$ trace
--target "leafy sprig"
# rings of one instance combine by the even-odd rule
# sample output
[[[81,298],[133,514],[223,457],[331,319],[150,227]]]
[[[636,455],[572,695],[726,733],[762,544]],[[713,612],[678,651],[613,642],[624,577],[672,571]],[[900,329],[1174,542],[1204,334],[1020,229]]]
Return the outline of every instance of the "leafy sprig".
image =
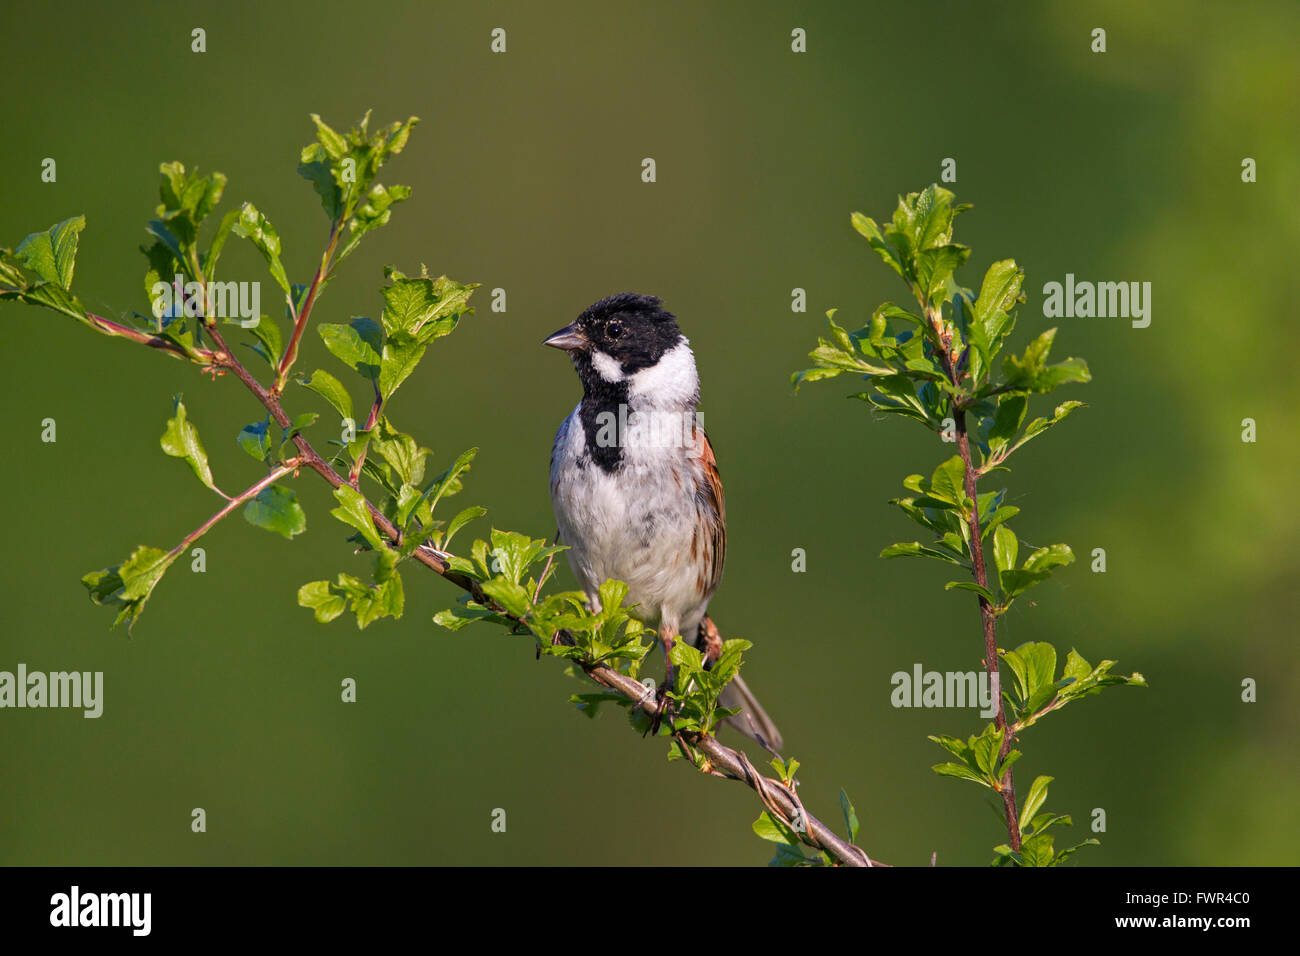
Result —
[[[160,202],[149,225],[144,286],[155,307],[115,319],[89,313],[71,288],[83,217],[73,217],[28,237],[15,249],[0,249],[0,297],[52,309],[101,333],[143,344],[194,364],[214,378],[232,373],[262,407],[234,440],[260,466],[261,477],[233,497],[221,491],[197,426],[178,395],[159,442],[165,454],[185,461],[200,482],[223,500],[217,511],[170,550],[141,545],[120,563],[83,576],[92,601],[116,609],[115,624],[134,626],[167,570],[193,542],[238,509],[251,524],[291,540],[306,529],[306,514],[289,482],[306,469],[330,483],[337,504],[329,514],[346,527],[348,544],[372,561],[368,581],[347,571],[301,586],[297,601],[323,623],[350,613],[359,628],[406,610],[401,564],[415,560],[464,590],[462,603],[435,616],[437,623],[454,630],[479,620],[532,636],[538,654],[569,660],[571,672],[598,685],[599,692],[574,695],[572,701],[588,715],[609,699],[626,709],[634,725],[644,730],[663,717],[659,733],[673,737],[671,756],[687,756],[700,772],[741,780],[758,793],[774,821],[798,821],[798,840],[835,865],[872,865],[871,858],[804,811],[795,792],[794,766],[779,764],[780,781],[758,773],[743,754],[718,742],[713,731],[730,712],[718,704],[723,687],[737,674],[747,641],[729,640],[713,662],[679,641],[677,682],[664,699],[637,677],[655,637],[626,605],[627,585],[611,580],[601,586],[597,608],[573,590],[544,594],[559,547],[523,534],[495,529],[461,555],[450,551],[457,534],[487,511],[477,504],[455,510],[445,502],[461,491],[478,449],[467,449],[435,476],[427,474],[434,453],[395,425],[388,404],[438,339],[451,333],[466,314],[476,284],[386,267],[380,318],[316,324],[323,345],[368,392],[369,412],[359,425],[352,392],[333,371],[294,372],[300,344],[318,301],[339,265],[411,195],[408,186],[380,184],[379,170],[406,146],[415,118],[370,132],[368,116],[344,134],[314,116],[317,139],[302,150],[298,171],[314,187],[329,222],[328,238],[314,274],[307,283],[294,283],[284,265],[284,241],[268,216],[249,202],[227,212],[209,229],[228,182],[219,171],[201,175],[176,161],[161,165]],[[239,323],[206,313],[222,251],[231,236],[251,243],[285,300],[283,318],[259,314]],[[317,451],[308,434],[323,435],[330,409],[339,416],[341,429],[328,458]],[[265,382],[248,369],[226,336],[265,364]],[[287,412],[286,403],[322,398],[329,409]],[[169,307],[159,304],[159,287],[175,293]]]
[[[809,355],[816,364],[791,376],[794,386],[854,373],[867,385],[853,396],[879,412],[916,421],[957,445],[957,453],[938,465],[929,478],[915,473],[902,481],[909,494],[890,501],[930,535],[927,541],[902,541],[883,548],[881,557],[923,557],[965,569],[971,577],[947,582],[944,589],[973,592],[978,599],[985,650],[985,667],[993,687],[1001,688],[999,660],[1006,662],[1015,679],[1015,691],[999,695],[996,719],[967,740],[942,735],[931,737],[958,759],[934,766],[936,773],[972,781],[997,793],[1002,803],[1010,840],[995,862],[1034,866],[1058,863],[1079,847],[1054,854],[1047,828],[1069,817],[1033,817],[1046,794],[1046,777],[1036,780],[1026,801],[1027,815],[1017,813],[1012,766],[1021,754],[1011,746],[1021,731],[1071,701],[1117,683],[1146,686],[1142,675],[1110,675],[1111,660],[1092,668],[1072,649],[1062,678],[1053,680],[1057,654],[1049,643],[1028,643],[1008,653],[997,650],[995,624],[1023,594],[1075,560],[1066,543],[1024,549],[1010,523],[1021,509],[1005,503],[1007,488],[979,491],[979,479],[1010,470],[1006,462],[1028,443],[1084,405],[1076,400],[1057,404],[1051,415],[1024,422],[1030,400],[1064,385],[1091,381],[1086,361],[1074,357],[1048,362],[1057,329],[1042,331],[1022,352],[1002,354],[1015,326],[1015,306],[1024,301],[1023,272],[1011,258],[995,262],[985,271],[978,294],[956,283],[955,271],[969,259],[970,249],[953,241],[954,220],[970,206],[956,203],[952,192],[935,185],[900,198],[891,220],[883,225],[858,212],[850,220],[879,258],[905,282],[915,306],[884,302],[860,329],[850,332],[836,322],[834,309],[826,314],[829,332]]]

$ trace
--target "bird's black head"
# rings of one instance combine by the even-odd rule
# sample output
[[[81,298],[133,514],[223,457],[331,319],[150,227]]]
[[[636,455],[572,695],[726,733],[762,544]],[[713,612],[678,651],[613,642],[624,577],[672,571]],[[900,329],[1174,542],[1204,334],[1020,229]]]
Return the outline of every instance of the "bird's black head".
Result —
[[[572,324],[550,335],[543,344],[569,351],[585,385],[592,384],[591,376],[597,376],[606,382],[619,381],[656,364],[663,355],[683,341],[675,316],[663,309],[659,297],[620,292],[588,307]]]

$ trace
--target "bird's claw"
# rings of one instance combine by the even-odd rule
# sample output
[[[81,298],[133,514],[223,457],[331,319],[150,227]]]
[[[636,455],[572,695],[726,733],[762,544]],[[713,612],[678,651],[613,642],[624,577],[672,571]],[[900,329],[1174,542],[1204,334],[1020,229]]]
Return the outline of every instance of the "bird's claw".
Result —
[[[656,711],[652,718],[650,726],[644,735],[658,735],[662,723],[666,718],[670,732],[675,732],[673,721],[676,711],[676,704],[668,694],[673,685],[666,679],[663,683],[659,684],[654,693],[654,698],[657,705]]]

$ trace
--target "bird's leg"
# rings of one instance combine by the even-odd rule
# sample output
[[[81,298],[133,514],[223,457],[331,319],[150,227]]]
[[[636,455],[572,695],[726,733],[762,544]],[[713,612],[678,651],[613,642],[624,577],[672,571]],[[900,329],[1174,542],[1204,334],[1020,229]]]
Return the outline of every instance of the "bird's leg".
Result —
[[[652,722],[651,733],[657,734],[662,720],[667,716],[670,732],[673,728],[672,720],[673,702],[667,695],[675,689],[675,671],[671,658],[671,654],[675,641],[675,628],[669,627],[663,627],[660,632],[660,638],[663,648],[665,660],[665,679],[658,689],[657,698],[659,709]]]
[[[701,623],[699,633],[699,646],[705,655],[706,667],[711,666],[721,655],[723,647],[723,640],[715,623],[706,614]]]

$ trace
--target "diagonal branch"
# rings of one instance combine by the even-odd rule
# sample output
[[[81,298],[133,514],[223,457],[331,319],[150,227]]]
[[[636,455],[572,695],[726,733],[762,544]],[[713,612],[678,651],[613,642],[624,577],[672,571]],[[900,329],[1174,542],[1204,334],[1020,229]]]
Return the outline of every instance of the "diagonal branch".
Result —
[[[705,754],[707,772],[743,783],[758,794],[763,803],[808,845],[824,851],[841,865],[856,866],[888,865],[872,859],[864,850],[836,835],[832,829],[804,810],[796,794],[778,781],[759,773],[743,752],[727,746],[710,735],[681,731],[672,734],[681,744]],[[291,423],[276,394],[262,386],[247,370],[221,339],[219,331],[211,330],[220,349],[213,354],[212,365],[232,371],[282,428]],[[642,707],[652,717],[657,716],[662,707],[638,680],[605,665],[578,662],[588,677]],[[411,556],[449,582],[465,591],[477,602],[522,625],[520,619],[500,608],[483,592],[478,582],[452,570],[444,557],[432,548],[420,547]],[[293,463],[313,470],[335,489],[349,484],[348,479],[337,471],[319,454],[301,432],[292,439],[299,454]],[[401,544],[401,531],[367,499],[363,499],[379,531],[394,545]],[[555,639],[566,644],[570,639],[561,632]]]
[[[268,475],[238,495],[230,498],[226,504],[206,521],[183,539],[180,543],[169,552],[169,557],[173,558],[182,553],[185,549],[238,507],[246,503],[284,476],[297,470],[300,464],[299,460],[295,458],[286,461],[272,470]]]

